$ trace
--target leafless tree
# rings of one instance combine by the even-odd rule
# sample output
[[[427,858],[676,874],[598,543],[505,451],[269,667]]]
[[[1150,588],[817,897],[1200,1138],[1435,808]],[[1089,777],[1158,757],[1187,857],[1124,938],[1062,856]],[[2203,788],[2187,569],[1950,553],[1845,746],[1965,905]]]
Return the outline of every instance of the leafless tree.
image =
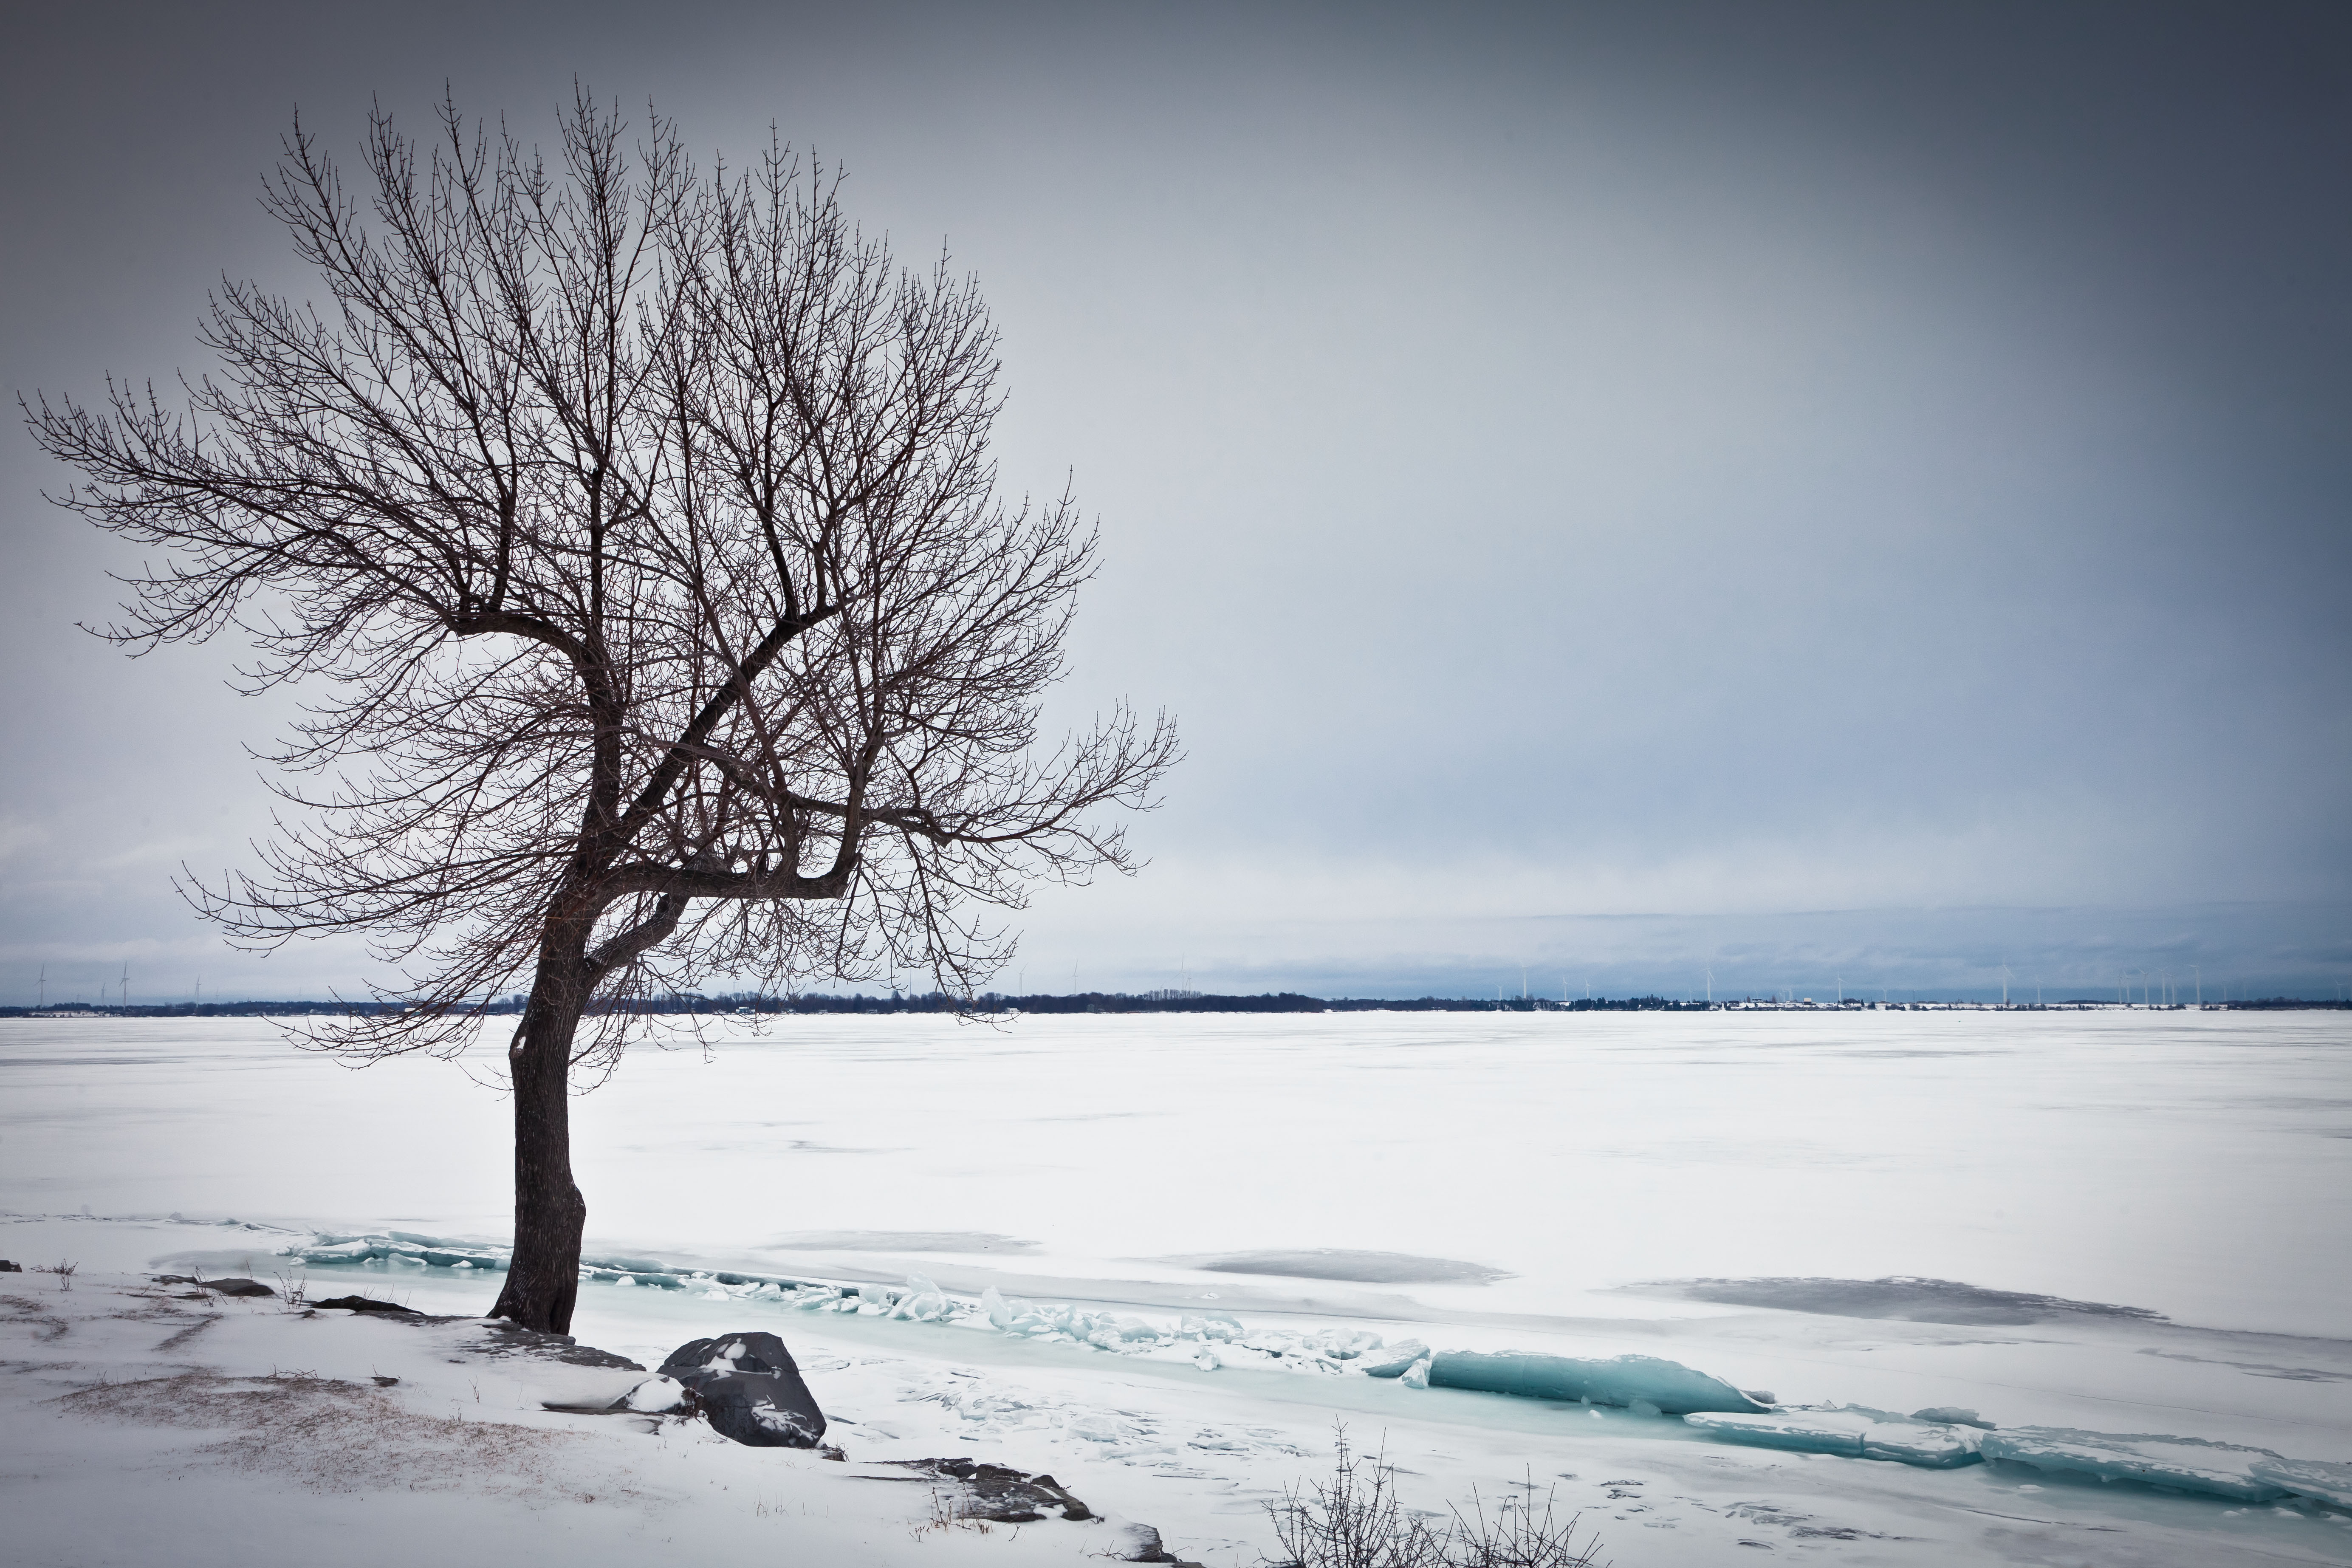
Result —
[[[466,122],[451,103],[422,145],[378,113],[352,185],[298,121],[264,199],[326,291],[316,306],[225,280],[200,338],[220,368],[183,386],[184,407],[112,380],[101,406],[37,397],[24,406],[37,441],[85,476],[59,502],[159,555],[110,636],[137,650],[237,629],[259,650],[251,687],[304,682],[305,715],[273,756],[291,804],[258,868],[190,895],[243,943],[356,931],[404,975],[397,1011],[331,1025],[315,1043],[362,1057],[463,1049],[488,997],[527,986],[530,1000],[507,1051],[516,1119],[514,1258],[495,1313],[562,1332],[572,1311],[585,1206],[571,1175],[567,1093],[611,1068],[626,1037],[631,995],[729,975],[775,987],[928,971],[949,994],[970,997],[1011,951],[999,919],[1033,882],[1130,865],[1105,808],[1144,808],[1176,752],[1172,727],[1120,711],[1055,747],[1038,743],[1041,697],[1063,672],[1062,639],[1096,543],[1069,498],[1010,507],[998,498],[989,436],[1001,404],[994,330],[972,282],[939,265],[909,271],[844,216],[837,183],[772,144],[748,172],[695,169],[671,123],[654,117],[641,136],[582,93],[551,156]]]

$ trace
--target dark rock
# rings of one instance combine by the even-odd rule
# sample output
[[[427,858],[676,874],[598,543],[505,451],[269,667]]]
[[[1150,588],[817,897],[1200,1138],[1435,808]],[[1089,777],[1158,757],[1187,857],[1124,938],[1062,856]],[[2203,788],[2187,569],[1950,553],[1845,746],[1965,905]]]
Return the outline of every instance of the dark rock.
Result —
[[[1043,1509],[1058,1508],[1064,1519],[1080,1522],[1096,1517],[1090,1509],[1048,1475],[1031,1475],[1007,1468],[960,1458],[881,1462],[957,1482],[970,1497],[962,1517],[1003,1523],[1027,1523],[1044,1519]]]
[[[383,1387],[396,1386],[401,1381],[396,1375],[380,1374],[372,1374],[373,1380],[377,1386]]]
[[[228,1279],[196,1281],[205,1289],[225,1296],[243,1298],[275,1297],[277,1292],[269,1287],[249,1279],[232,1278]]]
[[[0,1259],[0,1272],[24,1272],[21,1265],[11,1260]]]
[[[312,1304],[315,1308],[346,1310],[357,1312],[379,1313],[421,1317],[412,1309],[394,1303],[352,1295],[320,1300]]]
[[[691,1342],[674,1352],[658,1370],[692,1391],[713,1427],[731,1439],[752,1447],[818,1447],[826,1428],[825,1419],[782,1342],[771,1332],[751,1331]]]

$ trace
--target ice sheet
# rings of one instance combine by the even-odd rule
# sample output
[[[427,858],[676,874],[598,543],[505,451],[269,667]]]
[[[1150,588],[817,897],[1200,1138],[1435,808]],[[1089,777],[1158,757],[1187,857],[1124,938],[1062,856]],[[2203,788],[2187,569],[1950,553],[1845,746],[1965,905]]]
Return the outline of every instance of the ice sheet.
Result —
[[[1477,1312],[1671,1318],[1740,1308],[1590,1294],[1643,1280],[1942,1280],[2030,1299],[2126,1305],[2224,1330],[2352,1336],[2352,1206],[2282,1204],[2281,1194],[2352,1190],[2352,1021],[2339,1015],[1887,1013],[1865,1016],[1779,1014],[1028,1017],[998,1030],[929,1018],[778,1020],[764,1038],[712,1020],[709,1050],[636,1051],[609,1085],[576,1102],[573,1142],[594,1251],[690,1256],[721,1268],[783,1273],[856,1255],[894,1280],[944,1237],[1016,1237],[1035,1247],[971,1259],[1015,1274],[1188,1285],[1199,1299],[1277,1289],[1322,1300],[1379,1292],[1132,1263],[1131,1259],[1356,1251],[1468,1263],[1510,1275],[1482,1284],[1405,1283],[1389,1293]],[[442,1062],[397,1060],[358,1073],[285,1047],[263,1021],[1,1020],[0,1191],[17,1210],[200,1215],[501,1239],[506,1227],[508,1103]],[[1164,1161],[1181,1179],[1126,1179],[1129,1170]]]
[[[1926,1468],[1945,1468],[1978,1462],[1979,1432],[1969,1427],[1923,1422],[1863,1406],[1777,1411],[1759,1415],[1694,1414],[1685,1417],[1685,1424],[1717,1439],[1744,1446],[1893,1461]]]
[[[2114,1434],[2052,1427],[2021,1427],[1986,1434],[1979,1447],[1986,1459],[2011,1461],[2042,1470],[2080,1474],[2104,1480],[2126,1480],[2247,1502],[2268,1501],[2286,1494],[2285,1487],[2263,1478],[2255,1468],[2280,1456],[2262,1449],[2170,1435]]]

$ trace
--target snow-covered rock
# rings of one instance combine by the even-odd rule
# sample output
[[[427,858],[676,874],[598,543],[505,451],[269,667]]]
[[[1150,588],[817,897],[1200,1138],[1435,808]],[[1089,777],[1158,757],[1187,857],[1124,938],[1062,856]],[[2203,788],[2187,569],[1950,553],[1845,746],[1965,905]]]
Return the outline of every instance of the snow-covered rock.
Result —
[[[697,1394],[712,1426],[735,1441],[756,1447],[816,1447],[824,1437],[827,1423],[782,1342],[772,1333],[751,1331],[689,1342],[671,1353],[660,1372]]]

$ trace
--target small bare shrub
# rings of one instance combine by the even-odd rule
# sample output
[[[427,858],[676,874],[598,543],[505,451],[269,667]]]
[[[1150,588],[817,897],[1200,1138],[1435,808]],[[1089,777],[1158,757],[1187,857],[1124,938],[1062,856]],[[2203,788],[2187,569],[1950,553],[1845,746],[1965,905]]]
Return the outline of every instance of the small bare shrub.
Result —
[[[1336,1428],[1336,1464],[1332,1480],[1286,1489],[1283,1499],[1266,1506],[1283,1554],[1277,1568],[1598,1568],[1598,1542],[1579,1550],[1572,1542],[1578,1517],[1558,1521],[1555,1487],[1540,1511],[1534,1509],[1531,1474],[1519,1506],[1507,1502],[1491,1521],[1475,1490],[1469,1515],[1454,1509],[1450,1524],[1437,1531],[1402,1505],[1394,1489],[1394,1471],[1379,1454],[1366,1460],[1349,1448],[1343,1424]]]
[[[307,1303],[307,1270],[295,1272],[280,1271],[274,1276],[278,1280],[280,1297],[289,1310],[301,1310]]]
[[[53,1266],[34,1266],[33,1272],[50,1274],[58,1278],[60,1290],[71,1290],[72,1279],[79,1268],[78,1262],[62,1261]]]
[[[1404,1510],[1393,1488],[1394,1471],[1379,1454],[1367,1461],[1349,1448],[1343,1424],[1336,1428],[1336,1467],[1331,1480],[1286,1488],[1281,1501],[1266,1504],[1286,1568],[1442,1568],[1443,1542],[1418,1517]]]
[[[1472,1512],[1466,1516],[1457,1508],[1447,1537],[1444,1559],[1451,1568],[1594,1568],[1598,1541],[1580,1552],[1572,1541],[1579,1516],[1573,1515],[1563,1523],[1556,1519],[1557,1486],[1548,1490],[1543,1510],[1534,1510],[1531,1471],[1515,1508],[1507,1502],[1491,1522],[1486,1516],[1484,1500],[1474,1489]]]

